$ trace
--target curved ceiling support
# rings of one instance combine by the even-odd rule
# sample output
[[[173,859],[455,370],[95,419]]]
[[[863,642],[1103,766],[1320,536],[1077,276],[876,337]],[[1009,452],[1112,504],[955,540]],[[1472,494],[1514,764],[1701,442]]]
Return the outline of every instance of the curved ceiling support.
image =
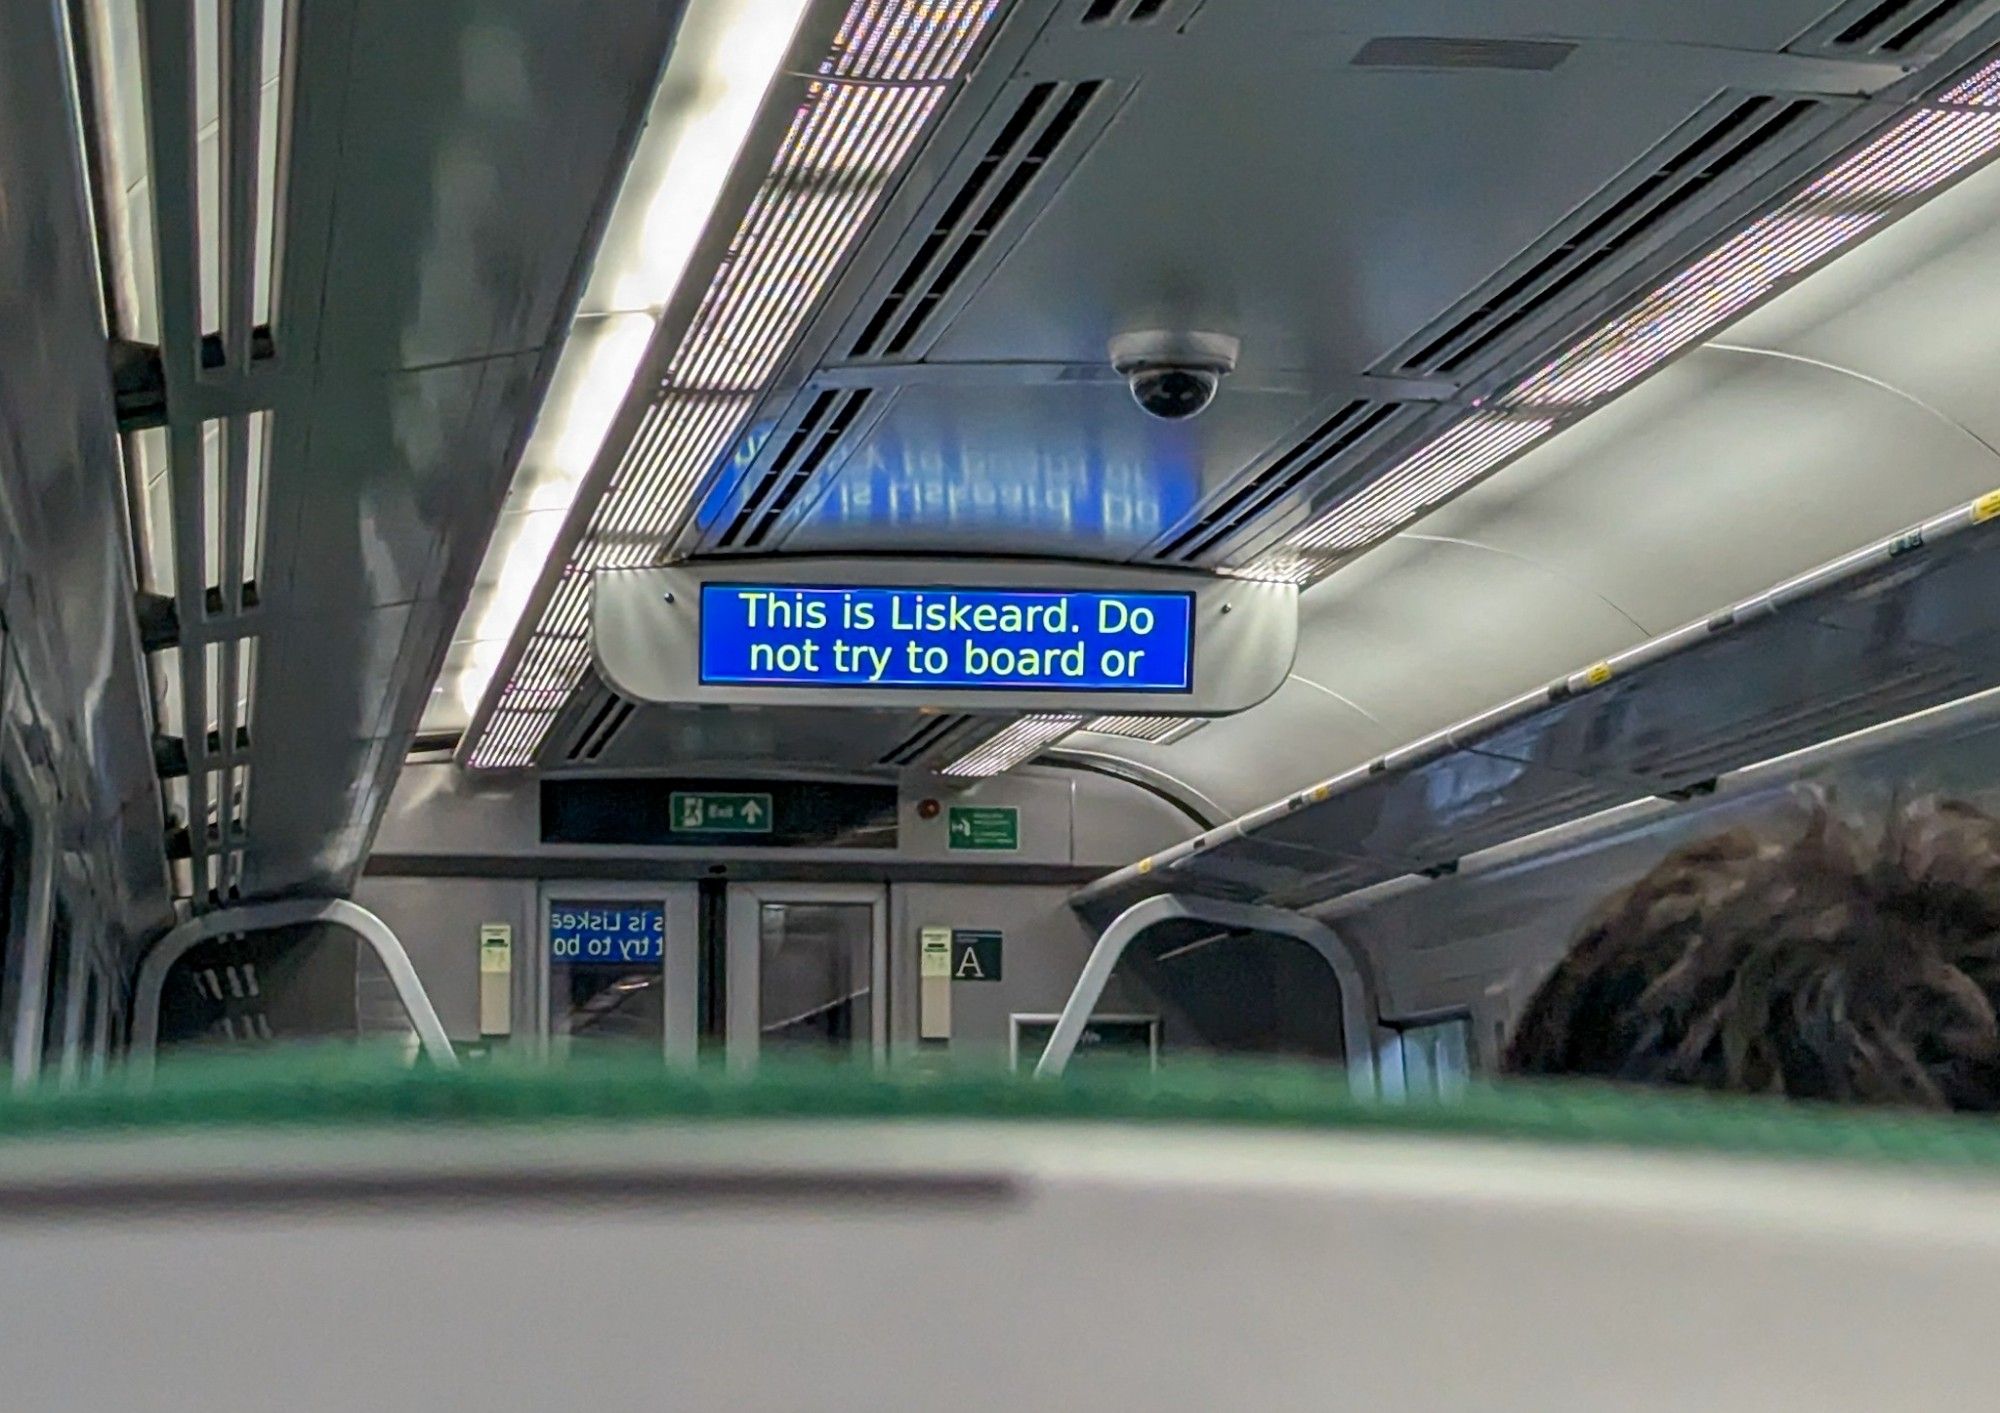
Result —
[[[1320,921],[1282,908],[1168,894],[1145,898],[1124,911],[1101,933],[1066,1004],[1034,1073],[1037,1078],[1061,1076],[1112,973],[1130,945],[1151,928],[1170,921],[1191,920],[1234,930],[1259,932],[1300,941],[1319,953],[1333,970],[1340,991],[1347,1076],[1356,1094],[1370,1097],[1377,1091],[1373,1019],[1377,1012],[1375,989],[1366,957]]]
[[[1288,678],[1331,698],[1374,725],[1386,729],[1386,723],[1379,717],[1344,694],[1324,684],[1294,671],[1288,674]]]
[[[162,936],[146,953],[135,987],[133,1025],[129,1060],[133,1073],[143,1078],[151,1076],[156,1056],[161,1000],[166,979],[173,965],[195,945],[220,937],[312,923],[326,923],[346,928],[373,950],[382,962],[414,1026],[426,1055],[437,1065],[453,1068],[457,1062],[452,1046],[418,976],[395,932],[375,914],[351,901],[303,899],[236,907],[203,914],[183,922]]]
[[[1496,555],[1525,565],[1591,596],[1625,620],[1645,639],[1656,636],[1658,630],[1651,629],[1607,595],[1571,575],[1560,572],[1539,559],[1479,541],[1460,537],[1405,531],[1399,533],[1398,538],[1418,542],[1455,546]]]
[[[1151,793],[1173,807],[1203,830],[1214,828],[1233,817],[1216,802],[1184,780],[1154,766],[1108,751],[1062,747],[1044,751],[1038,760],[1054,766],[1088,771],[1127,783]]]
[[[1909,391],[1874,375],[1820,358],[1778,349],[1722,342],[1712,342],[1704,346],[1707,350],[1775,359],[1816,368],[1869,385],[1908,403],[1972,441],[2000,461],[2000,449],[1961,422]]]

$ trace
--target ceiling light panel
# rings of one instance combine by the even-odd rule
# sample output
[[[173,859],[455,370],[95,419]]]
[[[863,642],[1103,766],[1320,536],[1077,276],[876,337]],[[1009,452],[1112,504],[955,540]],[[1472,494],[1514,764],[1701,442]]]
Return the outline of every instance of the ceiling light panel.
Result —
[[[972,53],[998,6],[998,0],[856,0],[847,11],[719,265],[662,362],[642,361],[634,386],[647,401],[600,497],[587,514],[510,673],[491,698],[490,719],[476,723],[466,762],[474,768],[518,768],[530,765],[566,699],[588,670],[588,575],[597,570],[657,563],[664,557],[699,491],[731,460],[754,456],[756,447],[742,445],[744,423]]]
[[[1778,287],[1876,227],[1896,205],[1923,194],[2000,147],[2000,112],[1926,110],[1913,113],[1842,161],[1770,215],[1761,218],[1642,299],[1635,307],[1554,359],[1507,395],[1506,404],[1527,407],[1592,403],[1621,391],[1654,367],[1775,292]]]
[[[979,745],[943,767],[939,774],[949,778],[985,778],[1000,774],[1032,758],[1063,737],[1080,728],[1085,720],[1081,715],[1055,714],[1036,714],[1022,717]]]
[[[1184,736],[1205,723],[1199,718],[1141,715],[1108,715],[1090,719],[1082,729],[1092,733],[1165,745]]]
[[[1547,434],[1555,424],[1549,419],[1484,412],[1470,415],[1443,431],[1375,482],[1293,533],[1284,548],[1266,556],[1255,569],[1263,577],[1294,578],[1309,573],[1320,563],[1379,538]]]
[[[1906,204],[1927,196],[2000,150],[2000,59],[1989,59],[1851,151],[1773,210],[1761,216],[1483,405],[1478,402],[1378,480],[1321,514],[1235,573],[1305,584],[1322,576],[1344,557],[1394,532],[1572,420],[1618,395],[1649,373],[1883,225]]]
[[[1951,86],[1939,95],[1938,101],[1942,103],[1986,107],[2000,107],[2000,60],[1994,60],[1983,65],[1958,83]]]

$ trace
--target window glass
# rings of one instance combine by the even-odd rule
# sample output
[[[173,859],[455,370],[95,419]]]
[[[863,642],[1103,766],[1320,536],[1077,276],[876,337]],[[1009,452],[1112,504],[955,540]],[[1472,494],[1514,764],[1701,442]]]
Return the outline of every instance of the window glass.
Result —
[[[43,1071],[51,1074],[60,1062],[64,1044],[71,960],[72,928],[67,909],[58,906],[51,931],[45,979],[42,1037]]]
[[[87,1059],[95,1054],[101,1032],[101,984],[99,975],[95,968],[90,968],[86,977],[81,1020],[82,1030],[78,1046],[80,1054]]]
[[[5,793],[0,791],[0,977],[5,979],[0,988],[0,1075],[10,1071],[19,979],[19,921],[25,914],[25,891],[28,883],[27,850],[14,824],[18,817]]]
[[[580,900],[549,903],[550,1017],[553,1047],[558,1055],[572,1052],[577,1046],[605,1042],[643,1043],[656,1049],[664,1043],[664,908],[658,903]]]
[[[1472,1069],[1471,1017],[1458,1015],[1397,1027],[1382,1049],[1382,1069],[1391,1086],[1398,1071],[1402,1077],[1402,1092],[1409,1097],[1452,1097],[1463,1092]]]
[[[760,1026],[764,1046],[842,1050],[870,1043],[873,1014],[871,967],[874,911],[871,903],[767,902],[758,911]]]

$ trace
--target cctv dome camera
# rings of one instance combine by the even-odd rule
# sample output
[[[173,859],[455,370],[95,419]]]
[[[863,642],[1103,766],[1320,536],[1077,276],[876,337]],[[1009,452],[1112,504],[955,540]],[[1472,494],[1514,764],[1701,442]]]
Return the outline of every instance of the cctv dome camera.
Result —
[[[1217,334],[1146,331],[1119,335],[1110,342],[1112,368],[1126,380],[1136,402],[1147,414],[1165,420],[1183,420],[1199,414],[1212,402],[1222,379],[1235,368],[1240,342],[1234,337]]]

